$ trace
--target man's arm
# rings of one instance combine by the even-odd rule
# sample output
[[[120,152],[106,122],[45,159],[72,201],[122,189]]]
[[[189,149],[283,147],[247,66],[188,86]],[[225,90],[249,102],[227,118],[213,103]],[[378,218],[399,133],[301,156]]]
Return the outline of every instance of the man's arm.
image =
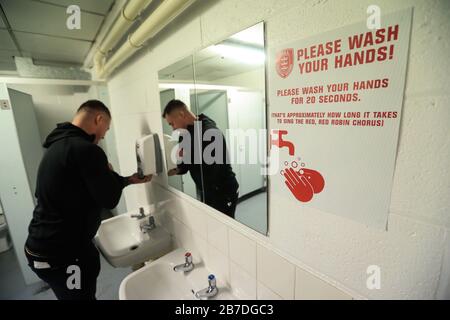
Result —
[[[151,180],[151,176],[147,176],[143,179],[139,179],[136,174],[129,177],[122,177],[110,169],[106,156],[102,149],[95,145],[87,146],[80,150],[79,160],[80,168],[80,173],[90,194],[100,206],[106,209],[112,209],[117,206],[121,196],[123,188],[130,184],[141,183],[147,182]]]
[[[183,175],[187,173],[189,171],[186,169],[180,169],[180,168],[178,165],[177,168],[174,168],[168,171],[168,176],[181,175]]]
[[[137,173],[136,173],[131,176],[124,177],[115,172],[111,164],[107,163],[109,168],[119,181],[119,182],[123,184],[124,186],[125,187],[131,184],[136,184],[145,183],[151,181],[152,177],[152,175],[145,176],[141,179]]]
[[[181,175],[182,175],[186,174],[189,170],[189,166],[183,162],[185,160],[182,155],[184,153],[182,148],[178,149],[178,151],[179,156],[181,156],[181,162],[177,163],[177,167],[168,171],[168,176]],[[180,139],[179,143],[180,143],[181,139],[181,136]],[[180,144],[178,144],[178,148],[180,145]]]

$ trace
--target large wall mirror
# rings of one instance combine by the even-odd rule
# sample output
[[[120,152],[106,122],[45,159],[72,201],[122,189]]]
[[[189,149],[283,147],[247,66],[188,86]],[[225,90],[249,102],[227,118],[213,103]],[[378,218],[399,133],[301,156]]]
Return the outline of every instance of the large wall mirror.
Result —
[[[265,78],[264,22],[261,22],[230,37],[216,44],[203,49],[159,71],[159,84],[162,118],[164,135],[172,137],[172,144],[165,143],[165,148],[173,148],[178,158],[178,167],[169,171],[169,186],[174,188],[206,204],[263,234],[267,234],[268,215],[267,180],[264,170],[267,157]],[[193,147],[189,151],[186,147],[184,133],[190,136]],[[197,153],[205,157],[200,161],[195,162]],[[189,165],[183,164],[187,159],[193,159]],[[207,159],[207,154],[212,155],[212,161]],[[190,153],[191,157],[186,157],[186,152]],[[184,134],[179,134],[180,127]]]

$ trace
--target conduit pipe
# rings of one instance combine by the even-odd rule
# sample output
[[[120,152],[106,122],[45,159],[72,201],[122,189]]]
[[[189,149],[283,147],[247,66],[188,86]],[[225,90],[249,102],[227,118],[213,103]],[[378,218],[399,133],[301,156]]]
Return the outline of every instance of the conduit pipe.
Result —
[[[101,65],[97,74],[99,78],[104,78],[134,53],[141,48],[146,41],[153,37],[174,19],[193,3],[196,0],[164,0],[158,7],[141,25],[134,33],[129,36],[127,40],[104,65]]]
[[[104,63],[107,53],[113,48],[135,21],[141,12],[147,8],[147,6],[154,0],[130,0],[122,9],[120,14],[116,21],[113,25],[111,29],[101,43],[95,54],[94,59],[94,67],[97,75]]]

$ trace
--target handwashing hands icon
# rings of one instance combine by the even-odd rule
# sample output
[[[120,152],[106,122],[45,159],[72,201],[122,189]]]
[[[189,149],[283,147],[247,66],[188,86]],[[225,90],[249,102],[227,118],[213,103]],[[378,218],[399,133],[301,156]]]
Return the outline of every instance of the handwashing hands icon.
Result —
[[[298,165],[297,161],[293,161],[290,167],[280,172],[286,178],[285,183],[296,199],[302,202],[308,202],[313,198],[314,194],[320,193],[324,189],[325,181],[322,175],[316,170],[304,168],[296,169]],[[272,132],[276,137],[271,139],[271,145],[274,145],[280,148],[288,148],[290,157],[295,154],[295,147],[292,142],[284,140],[283,136],[288,134],[288,130],[273,130]],[[289,162],[286,161],[284,166],[288,166]],[[303,162],[301,166],[304,166]]]
[[[296,199],[302,202],[309,202],[313,197],[315,193],[320,193],[324,188],[325,182],[321,174],[317,171],[311,169],[303,168],[299,170],[295,170],[292,168],[287,168],[282,173],[285,178],[285,183],[292,193]]]

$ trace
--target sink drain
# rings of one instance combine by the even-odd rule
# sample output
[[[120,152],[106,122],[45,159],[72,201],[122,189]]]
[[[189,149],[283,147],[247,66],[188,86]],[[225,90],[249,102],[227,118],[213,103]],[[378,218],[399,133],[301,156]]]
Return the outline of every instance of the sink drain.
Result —
[[[132,251],[138,248],[138,246],[132,246],[130,249],[130,251]]]

